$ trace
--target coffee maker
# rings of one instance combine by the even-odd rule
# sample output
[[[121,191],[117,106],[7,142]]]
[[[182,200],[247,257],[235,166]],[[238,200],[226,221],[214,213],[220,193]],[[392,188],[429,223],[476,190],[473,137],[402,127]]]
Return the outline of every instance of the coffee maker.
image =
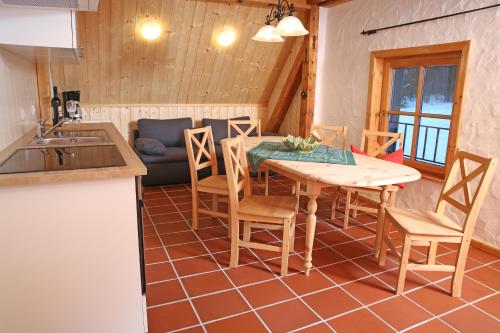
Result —
[[[80,91],[66,91],[62,93],[63,97],[63,102],[64,118],[70,118],[73,120],[81,120],[82,118],[80,106],[79,101],[80,103]],[[76,102],[76,110],[73,117],[72,117],[68,111],[67,106],[68,108],[68,101],[71,101]]]

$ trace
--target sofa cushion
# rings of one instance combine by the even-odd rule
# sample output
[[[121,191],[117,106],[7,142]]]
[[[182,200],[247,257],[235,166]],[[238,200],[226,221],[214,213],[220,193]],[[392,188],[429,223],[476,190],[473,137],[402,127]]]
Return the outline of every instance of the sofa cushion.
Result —
[[[167,153],[167,148],[159,141],[155,139],[151,138],[137,138],[135,141],[135,146],[137,149],[141,154],[150,155],[163,155]]]
[[[202,127],[211,126],[212,130],[213,137],[216,144],[220,144],[223,139],[227,138],[228,126],[228,119],[218,119],[202,118]],[[250,116],[243,116],[239,117],[231,118],[231,120],[250,120]],[[232,132],[232,136],[236,136],[237,132],[233,130]],[[241,127],[244,128],[244,126]]]
[[[187,151],[185,147],[168,147],[166,153],[162,155],[151,155],[141,154],[141,158],[144,163],[149,164],[161,163],[180,162],[187,162],[188,160]]]
[[[138,122],[139,138],[150,138],[157,139],[167,147],[185,147],[184,129],[188,128],[189,129],[193,128],[192,122],[192,118],[179,118],[177,119],[168,119],[164,120],[154,119],[139,119]]]

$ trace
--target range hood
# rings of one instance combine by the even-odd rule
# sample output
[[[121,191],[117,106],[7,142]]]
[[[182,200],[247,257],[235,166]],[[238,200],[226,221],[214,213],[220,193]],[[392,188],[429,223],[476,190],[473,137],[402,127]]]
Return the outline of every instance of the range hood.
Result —
[[[75,9],[61,8],[64,4],[69,5],[79,2],[90,4],[90,0],[20,0],[0,0],[0,47],[37,63],[78,63],[83,51],[78,47]],[[29,7],[18,5],[3,6],[5,2],[28,4],[42,3],[54,5],[59,4],[58,8]]]
[[[0,6],[22,8],[29,8],[52,9],[67,9],[79,11],[97,11],[99,2],[99,0],[0,0]]]

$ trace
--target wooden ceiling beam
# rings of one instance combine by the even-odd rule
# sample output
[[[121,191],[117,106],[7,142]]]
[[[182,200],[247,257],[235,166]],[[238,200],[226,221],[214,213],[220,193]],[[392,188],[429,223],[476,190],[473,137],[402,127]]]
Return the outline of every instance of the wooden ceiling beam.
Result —
[[[308,21],[309,34],[305,36],[306,52],[306,56],[302,76],[302,91],[305,93],[301,102],[299,121],[299,134],[304,137],[309,137],[314,115],[315,99],[317,64],[317,46],[319,26],[319,5],[312,5],[309,12]]]
[[[300,86],[302,81],[302,68],[305,57],[305,43],[303,43],[298,53],[297,54],[292,67],[288,75],[284,85],[281,91],[277,102],[269,118],[266,128],[267,131],[277,132],[279,129],[287,113],[297,90]]]
[[[220,3],[235,4],[239,4],[243,5],[252,6],[264,7],[277,4],[277,0],[221,0],[196,0],[199,1],[216,2]],[[310,10],[310,5],[307,0],[289,0],[289,2],[294,4],[297,10]]]
[[[327,8],[335,7],[336,6],[347,3],[353,1],[351,0],[324,0],[318,2],[319,6]],[[310,2],[308,3],[312,4],[312,1],[318,1],[316,0],[310,0]]]

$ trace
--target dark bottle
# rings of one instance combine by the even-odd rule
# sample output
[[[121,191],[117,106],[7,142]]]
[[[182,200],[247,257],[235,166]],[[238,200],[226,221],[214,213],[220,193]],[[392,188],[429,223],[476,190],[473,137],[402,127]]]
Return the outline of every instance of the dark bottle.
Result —
[[[58,96],[57,89],[56,85],[53,88],[53,96],[51,100],[51,104],[53,115],[53,124],[57,124],[61,118],[62,116],[61,112],[62,114],[61,102]]]

